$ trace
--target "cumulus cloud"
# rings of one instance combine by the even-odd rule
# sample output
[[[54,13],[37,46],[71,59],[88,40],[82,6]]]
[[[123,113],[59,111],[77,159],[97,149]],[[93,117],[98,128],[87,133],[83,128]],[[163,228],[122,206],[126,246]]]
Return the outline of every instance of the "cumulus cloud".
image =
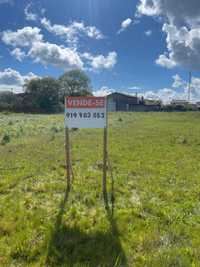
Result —
[[[174,68],[177,64],[176,63],[172,58],[168,58],[165,54],[161,55],[160,55],[158,59],[155,60],[157,61],[155,61],[157,65],[159,65],[163,67],[165,67],[169,69],[170,69]]]
[[[91,62],[91,66],[95,69],[110,69],[114,67],[117,62],[117,53],[115,52],[110,52],[107,57],[102,55],[97,56],[93,58]]]
[[[179,27],[184,25],[187,24],[193,25],[200,22],[199,14],[200,6],[200,1],[198,0],[175,0],[177,1],[171,0],[140,0],[139,4],[137,8],[139,14],[150,16],[159,16],[161,15],[167,17],[167,18],[170,23],[175,25]]]
[[[34,60],[34,62],[40,63],[46,66],[51,65],[67,70],[77,68],[84,69],[84,63],[82,59],[86,60],[86,62],[93,70],[106,69],[110,69],[114,67],[117,62],[117,52],[110,52],[107,56],[101,55],[94,55],[87,53],[81,53],[77,51],[77,47],[68,46],[68,47],[44,41],[43,35],[41,33],[41,29],[34,27],[26,27],[13,31],[7,30],[2,33],[2,41],[6,44],[10,46],[15,47],[15,49],[11,51],[11,55],[15,57],[17,60],[22,61],[26,56]],[[53,28],[58,35],[62,35],[66,34],[68,41],[73,43],[78,41],[79,33],[77,37],[77,31],[84,32],[89,37],[93,38],[98,39],[103,37],[99,31],[94,27],[86,26],[82,23],[74,23],[68,28],[67,32],[65,27],[63,30],[61,25],[57,28]]]
[[[185,81],[177,74],[172,77],[174,81],[172,85],[173,88],[178,88],[183,87],[183,89],[186,85]]]
[[[183,79],[177,74],[172,77],[173,81],[171,88],[166,88],[155,91],[148,91],[143,94],[145,98],[150,99],[157,100],[161,100],[165,103],[169,103],[173,100],[188,100],[188,82]],[[200,78],[196,77],[192,77],[191,82],[191,101],[194,102],[200,101]]]
[[[32,4],[30,3],[25,7],[24,11],[26,20],[29,21],[37,21],[38,19],[38,15],[30,11]]]
[[[161,100],[164,104],[168,104],[169,103],[173,100],[188,100],[188,82],[183,79],[177,74],[173,76],[172,77],[173,81],[171,87],[167,88],[164,88],[156,90],[148,90],[142,93],[142,92],[137,95],[140,97],[144,97],[145,99],[154,100]],[[194,102],[200,101],[200,78],[196,77],[192,77],[191,82],[191,101]],[[111,89],[106,86],[104,86],[98,90],[94,92],[93,92],[95,96],[105,96],[117,91],[115,89]],[[128,95],[132,95],[135,96],[135,93],[131,93],[131,94],[125,91],[123,93]],[[131,87],[134,88],[136,87]]]
[[[11,55],[17,59],[17,60],[21,62],[26,56],[26,53],[19,48],[15,48],[15,49],[11,51]]]
[[[54,66],[66,69],[66,70],[74,68],[83,68],[83,63],[76,50],[43,41],[43,35],[39,33],[42,31],[38,28],[26,27],[15,32],[11,31],[4,31],[2,37],[3,42],[8,45],[16,47],[11,53],[14,56],[20,61],[27,55],[24,51],[19,48],[20,47],[28,49],[27,56],[31,58],[36,62],[40,63],[46,66],[50,64]]]
[[[46,66],[50,64],[57,67],[63,68],[66,70],[76,68],[83,68],[83,63],[78,54],[76,51],[69,48],[60,46],[46,42],[37,42],[35,43],[34,43],[30,50],[28,54],[29,57],[33,58],[35,62],[41,63]]]
[[[94,26],[87,26],[83,23],[85,22],[79,22],[75,21],[68,25],[68,26],[56,24],[52,25],[50,21],[45,18],[42,18],[41,20],[41,24],[50,32],[58,36],[60,36],[64,38],[67,43],[71,45],[76,46],[80,37],[82,36],[86,36],[93,39],[99,40],[104,38],[104,36],[99,29],[98,29]]]
[[[196,77],[191,77],[191,82],[190,86],[192,95],[192,99],[193,101],[198,100],[199,102],[200,98],[200,78]],[[178,75],[177,74],[172,77],[174,81],[172,85],[173,88],[180,89],[187,95],[188,95],[189,83],[183,79]]]
[[[43,38],[42,34],[40,34],[41,30],[39,28],[35,27],[34,28],[30,27],[25,27],[21,29],[19,29],[16,31],[12,31],[8,30],[3,32],[2,35],[2,40],[5,44],[10,45],[15,47],[19,46],[20,47],[26,47],[30,46],[34,43],[37,42],[41,42]]]
[[[140,97],[144,97],[146,99],[153,100],[157,100],[155,101],[161,100],[164,104],[168,104],[173,100],[183,100],[187,101],[188,99],[188,82],[183,79],[182,77],[177,74],[171,77],[173,81],[171,87],[167,88],[163,88],[156,90],[148,90],[142,93],[142,92],[138,93],[139,98]],[[191,101],[195,103],[195,102],[200,101],[200,78],[196,77],[192,77],[191,82]],[[93,92],[95,96],[105,96],[117,91],[106,86],[104,86],[98,90],[94,92]],[[123,93],[128,95],[132,95],[135,96],[135,93],[129,93],[125,91]],[[130,88],[136,89],[140,89],[140,91],[143,89],[136,87],[132,87]]]
[[[157,61],[157,63],[165,67],[170,67],[181,66],[187,69],[199,71],[200,67],[200,27],[191,29],[189,29],[186,27],[177,28],[176,26],[169,24],[165,23],[163,26],[163,32],[165,32],[167,36],[166,40],[167,44],[168,51],[168,55],[161,55]]]
[[[110,87],[104,86],[102,87],[98,90],[93,92],[94,96],[100,97],[101,96],[106,96],[110,94],[115,92],[115,90],[113,89],[108,88]]]
[[[28,80],[38,77],[38,76],[32,73],[28,73],[27,75],[23,75],[21,74],[17,71],[11,68],[7,68],[2,71],[0,71],[0,90],[3,90],[12,89],[16,91],[18,91],[22,90],[22,88],[25,82]]]
[[[124,31],[131,25],[132,21],[132,19],[130,18],[128,18],[121,23],[121,27],[119,31],[118,30],[118,34],[122,33]]]
[[[176,91],[170,88],[165,88],[161,89],[157,91],[148,91],[144,93],[144,97],[145,99],[156,100],[160,100],[164,103],[167,104],[165,103],[169,103],[174,99],[183,99],[181,95],[180,94],[176,94]]]
[[[167,51],[158,57],[156,63],[164,67],[171,68],[179,66],[192,70],[200,70],[200,18],[199,14],[200,10],[200,0],[175,0],[140,0],[137,10],[140,15],[154,16],[158,16],[163,18],[164,22],[163,27],[163,31],[166,35]]]
[[[23,78],[20,74],[20,73],[10,68],[6,69],[4,71],[0,72],[0,84],[7,85],[22,85],[23,83]]]
[[[164,104],[168,104],[170,103],[174,100],[180,100],[187,101],[188,99],[188,95],[187,91],[183,89],[178,91],[174,89],[170,88],[165,88],[155,91],[148,91],[143,94],[143,95],[145,99],[156,100],[161,100]],[[192,94],[191,100],[192,102],[196,102],[200,100],[200,96],[199,92],[197,95],[194,91]]]
[[[113,68],[116,65],[117,61],[117,53],[113,51],[114,52],[110,52],[107,56],[101,55],[99,55],[95,56],[89,53],[85,53],[81,56],[89,61],[89,65],[91,66],[93,70],[105,69],[109,69]]]
[[[137,8],[138,14],[146,15],[148,16],[152,16],[159,15],[161,13],[160,6],[160,1],[158,0],[140,0],[140,2]]]
[[[187,95],[185,91],[184,90],[179,92],[172,88],[163,88],[158,90],[152,91],[154,90],[148,90],[143,93],[138,94],[140,98],[141,97],[145,97],[143,98],[149,100],[162,101],[162,103],[167,104],[171,103],[172,100],[185,100],[187,99]]]

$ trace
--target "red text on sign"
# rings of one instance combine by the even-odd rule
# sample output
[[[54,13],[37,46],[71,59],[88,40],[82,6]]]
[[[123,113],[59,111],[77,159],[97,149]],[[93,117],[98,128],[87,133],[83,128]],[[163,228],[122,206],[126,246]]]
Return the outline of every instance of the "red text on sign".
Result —
[[[106,101],[105,97],[67,97],[66,100],[66,108],[105,108]]]

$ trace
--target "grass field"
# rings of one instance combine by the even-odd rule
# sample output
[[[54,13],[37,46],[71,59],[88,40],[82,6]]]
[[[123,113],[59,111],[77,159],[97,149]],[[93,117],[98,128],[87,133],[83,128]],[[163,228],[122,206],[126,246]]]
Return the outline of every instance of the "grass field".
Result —
[[[109,115],[109,155],[115,181],[115,202],[113,214],[105,210],[101,190],[102,162],[102,130],[80,130],[71,132],[74,178],[73,185],[70,191],[66,190],[63,115],[42,115],[0,114],[0,266],[87,266],[91,267],[104,266],[112,267],[116,266],[193,267],[200,266],[200,113],[117,113]],[[108,178],[108,196],[110,199],[111,185],[111,177],[109,173]]]

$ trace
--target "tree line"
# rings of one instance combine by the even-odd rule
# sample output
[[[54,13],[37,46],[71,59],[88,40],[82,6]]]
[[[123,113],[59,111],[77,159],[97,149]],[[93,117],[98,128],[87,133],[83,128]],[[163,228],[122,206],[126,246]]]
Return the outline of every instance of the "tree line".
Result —
[[[26,82],[23,87],[23,93],[17,94],[10,91],[5,91],[0,93],[0,111],[22,112],[49,113],[54,113],[63,111],[64,107],[64,100],[65,96],[85,96],[92,95],[91,81],[84,71],[80,70],[72,70],[65,73],[57,79],[51,77],[39,78],[35,78]]]

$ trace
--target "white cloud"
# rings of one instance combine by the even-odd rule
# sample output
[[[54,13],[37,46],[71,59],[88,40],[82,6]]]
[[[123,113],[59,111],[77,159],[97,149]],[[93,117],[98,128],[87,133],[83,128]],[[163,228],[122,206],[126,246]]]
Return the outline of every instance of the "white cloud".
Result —
[[[46,42],[35,42],[32,46],[28,54],[28,56],[34,59],[34,61],[42,64],[46,66],[50,64],[56,67],[63,68],[67,70],[75,68],[83,68],[83,63],[78,54],[76,51],[66,47],[60,46]]]
[[[164,104],[168,104],[169,103],[173,100],[188,100],[188,82],[183,79],[177,74],[173,76],[172,75],[173,82],[171,87],[169,88],[164,88],[157,90],[148,90],[143,93],[139,93],[138,96],[141,97],[143,96],[145,99],[154,100],[161,100]],[[194,102],[200,101],[200,78],[196,77],[192,77],[191,82],[191,101]],[[93,92],[95,96],[105,96],[109,94],[117,91],[118,90],[111,89],[108,87],[104,86],[98,90],[94,92]],[[131,94],[125,91],[122,93],[129,95],[134,95],[135,97],[135,93],[131,93]]]
[[[86,36],[93,39],[99,40],[104,38],[104,35],[100,32],[102,31],[98,30],[95,26],[87,26],[83,23],[85,22],[79,22],[75,21],[68,25],[68,26],[56,24],[52,25],[50,21],[45,18],[41,19],[41,24],[50,32],[58,36],[60,36],[64,38],[67,43],[71,45],[76,46],[80,37],[82,36]]]
[[[28,73],[27,75],[22,75],[17,71],[13,69],[9,68],[6,69],[0,72],[0,90],[3,90],[12,89],[15,91],[22,91],[22,88],[25,82],[30,79],[38,77],[38,76],[32,73]]]
[[[144,97],[144,99],[155,100],[161,100],[164,104],[168,104],[173,100],[183,100],[187,101],[188,99],[188,82],[183,79],[177,74],[173,76],[172,77],[173,81],[172,86],[168,88],[164,88],[157,90],[148,90],[142,93],[138,93],[139,98],[140,97]],[[200,101],[200,78],[196,77],[192,77],[191,82],[191,102],[196,103],[194,102]],[[109,94],[118,91],[105,86],[94,92],[93,92],[95,96],[105,96]],[[135,93],[130,93],[125,91],[121,93],[135,96]]]
[[[165,67],[169,69],[171,69],[175,67],[176,65],[176,64],[173,60],[169,58],[165,55],[160,55],[158,59],[155,60],[157,61],[155,61],[157,65],[161,65],[159,66]]]
[[[160,100],[157,92],[153,91],[147,91],[144,93],[140,95],[142,96],[146,99],[153,100]]]
[[[87,64],[94,70],[105,69],[110,69],[114,67],[117,62],[117,52],[111,52],[106,56],[102,55],[98,55],[94,56],[88,53],[79,53],[76,47],[70,47],[60,46],[56,44],[44,41],[41,33],[41,29],[34,27],[27,27],[14,31],[4,31],[2,35],[2,41],[6,44],[16,48],[10,53],[21,62],[23,58],[28,57],[34,60],[34,62],[40,63],[46,66],[51,65],[67,70],[78,68],[84,68],[84,63],[81,58],[85,59]],[[67,33],[67,37],[69,42],[74,42],[78,41],[78,37],[74,31],[74,29],[80,29],[92,38],[96,38],[97,39],[103,37],[100,35],[98,35],[98,31],[93,27],[85,27],[83,23],[76,23],[74,22],[72,27],[73,31],[65,32],[66,29],[58,28],[57,34],[60,35]]]
[[[188,100],[188,82],[183,79],[178,75],[177,74],[171,77],[173,78],[172,88],[166,88],[155,91],[148,91],[143,94],[145,98],[150,99],[161,100],[165,103],[169,103],[173,100]],[[192,77],[191,82],[191,101],[194,102],[200,101],[200,78],[196,77]]]
[[[115,52],[110,52],[107,57],[106,57],[102,55],[97,56],[92,59],[91,66],[95,69],[110,69],[114,67],[117,62],[117,53]]]
[[[137,8],[138,13],[143,15],[152,16],[159,15],[161,12],[160,7],[159,0],[140,0],[140,2]]]
[[[124,20],[121,25],[121,27],[125,29],[130,26],[131,22],[132,24],[132,20],[133,19],[129,18],[125,20]]]
[[[118,34],[119,34],[126,30],[131,24],[133,22],[131,18],[128,18],[121,23],[121,27],[119,31],[118,30]]]
[[[102,87],[98,90],[93,92],[94,96],[100,97],[101,96],[106,96],[110,94],[115,92],[115,90],[113,89],[108,88],[110,87],[104,86]]]
[[[23,83],[23,78],[20,74],[20,73],[10,68],[6,69],[4,71],[0,72],[0,84],[7,85],[22,85]]]
[[[162,63],[159,65],[165,66],[170,65],[171,62],[171,67],[177,66],[181,66],[187,69],[194,70],[199,70],[200,68],[200,27],[198,28],[189,29],[186,27],[177,28],[176,26],[169,24],[165,23],[163,26],[163,30],[167,35],[166,41],[167,43],[168,52],[168,56],[164,55],[159,56],[164,60],[158,60],[157,64]],[[165,61],[164,63],[161,61]]]
[[[2,34],[2,40],[5,44],[10,45],[16,47],[18,46],[23,47],[27,47],[32,45],[33,43],[42,41],[43,37],[41,33],[40,35],[41,30],[39,28],[35,27],[34,28],[30,27],[25,27],[21,29],[18,29],[16,32],[8,30],[9,31],[4,31]]]
[[[189,0],[191,1],[185,0],[140,0],[139,4],[137,9],[138,9],[139,14],[150,16],[159,16],[161,15],[167,18],[170,23],[175,25],[179,27],[188,24],[192,25],[197,24],[200,22],[199,14],[200,6],[200,1],[198,0]]]
[[[185,83],[182,79],[177,73],[176,75],[175,75],[172,77],[174,81],[172,85],[173,88],[182,88],[180,87],[185,88],[186,84]]]
[[[74,68],[83,68],[83,63],[76,50],[71,49],[67,47],[61,46],[47,42],[43,42],[43,35],[39,33],[42,31],[38,28],[26,27],[15,32],[11,31],[4,31],[2,39],[6,44],[16,47],[11,53],[14,56],[19,60],[22,60],[25,56],[27,54],[18,47],[24,47],[28,48],[27,56],[31,58],[36,62],[40,63],[46,66],[50,64],[57,67],[66,69],[66,70]]]
[[[99,55],[95,56],[91,55],[92,54],[86,53],[82,54],[82,57],[88,60],[90,65],[91,66],[93,70],[106,69],[110,69],[114,67],[116,65],[117,61],[117,53],[113,51],[108,54],[108,56]]]
[[[26,20],[29,21],[37,21],[38,19],[38,15],[30,11],[30,9],[32,5],[30,2],[25,8],[24,11]]]
[[[168,104],[173,100],[186,100],[187,96],[184,91],[182,92],[177,92],[176,90],[169,88],[165,88],[155,91],[147,91],[142,94],[139,95],[144,97],[144,99],[155,100],[159,100],[163,102],[164,104]]]
[[[171,68],[178,66],[183,67],[187,69],[200,71],[200,18],[199,14],[200,10],[200,0],[166,0],[140,0],[137,10],[140,15],[155,16],[159,16],[164,22],[163,27],[163,31],[166,35],[167,50],[164,54],[160,55],[156,61],[156,63],[164,67]]]
[[[146,32],[145,30],[145,35],[149,37],[150,36],[152,35],[152,31],[151,30],[147,30]]]
[[[19,48],[15,48],[12,52],[11,50],[11,55],[15,57],[17,60],[21,62],[26,56],[26,53]]]

